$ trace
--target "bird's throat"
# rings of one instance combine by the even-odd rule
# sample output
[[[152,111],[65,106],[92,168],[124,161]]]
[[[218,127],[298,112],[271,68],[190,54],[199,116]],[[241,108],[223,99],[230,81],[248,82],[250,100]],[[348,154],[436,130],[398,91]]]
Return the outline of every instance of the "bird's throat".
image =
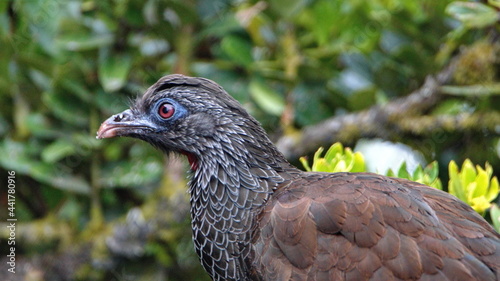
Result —
[[[192,153],[186,151],[182,151],[181,153],[186,156],[188,160],[192,171],[196,171],[198,168],[198,160],[196,156]]]

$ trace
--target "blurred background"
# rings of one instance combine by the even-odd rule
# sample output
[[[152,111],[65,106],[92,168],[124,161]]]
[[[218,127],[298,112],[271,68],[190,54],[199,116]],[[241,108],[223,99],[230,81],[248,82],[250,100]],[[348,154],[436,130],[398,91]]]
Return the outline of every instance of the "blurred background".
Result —
[[[328,147],[337,140],[363,153],[369,170],[384,173],[388,168],[397,169],[405,159],[410,170],[437,159],[440,181],[448,183],[448,163],[453,159],[460,167],[466,158],[483,167],[487,161],[493,168],[493,175],[500,175],[500,1],[373,0],[369,1],[297,0],[240,1],[206,0],[22,0],[14,1],[2,0],[0,4],[0,109],[0,280],[209,280],[199,264],[192,245],[186,184],[187,162],[180,157],[166,158],[144,142],[126,138],[95,140],[95,134],[102,120],[127,108],[131,101],[165,74],[178,73],[209,78],[222,86],[259,120],[291,162],[300,167],[299,156],[311,156],[319,146]],[[15,170],[16,274],[8,273],[8,217],[7,172]]]

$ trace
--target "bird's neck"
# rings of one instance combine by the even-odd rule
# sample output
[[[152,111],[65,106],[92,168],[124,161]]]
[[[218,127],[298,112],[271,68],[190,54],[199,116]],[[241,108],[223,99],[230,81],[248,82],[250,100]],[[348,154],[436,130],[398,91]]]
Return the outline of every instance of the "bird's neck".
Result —
[[[295,169],[283,157],[271,143],[267,146],[255,143],[249,144],[234,143],[234,139],[232,143],[219,143],[218,147],[208,149],[198,156],[186,154],[190,163],[191,169],[190,191],[192,212],[194,221],[210,219],[216,228],[221,231],[233,233],[246,231],[245,227],[250,227],[249,221],[242,222],[258,208],[262,206],[282,182],[289,177],[288,172]],[[220,221],[226,221],[231,223],[216,224]]]
[[[290,164],[265,135],[260,139],[247,138],[237,135],[212,142],[208,148],[197,154],[185,153],[189,161],[192,171],[190,186],[191,202],[196,209],[197,204],[203,205],[203,210],[208,211],[212,210],[222,212],[221,206],[235,207],[242,210],[252,210],[263,205],[268,198],[283,181],[293,176],[298,170]]]
[[[284,158],[267,138],[259,141],[232,136],[213,143],[211,148],[190,159],[192,170],[190,185],[192,223],[193,229],[193,238],[197,252],[205,268],[209,273],[216,268],[209,262],[217,262],[219,268],[223,268],[227,265],[229,275],[239,276],[237,272],[231,272],[231,268],[234,270],[241,269],[242,263],[246,263],[251,251],[249,245],[251,238],[251,232],[255,217],[279,185],[291,176],[288,172],[296,170]],[[228,275],[224,279],[231,280]]]

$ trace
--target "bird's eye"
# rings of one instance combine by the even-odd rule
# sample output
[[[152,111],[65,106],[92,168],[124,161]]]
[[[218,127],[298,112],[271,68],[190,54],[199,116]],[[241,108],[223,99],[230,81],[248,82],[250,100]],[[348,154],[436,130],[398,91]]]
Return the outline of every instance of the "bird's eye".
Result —
[[[170,103],[163,103],[159,106],[158,113],[162,119],[167,119],[173,116],[175,112],[175,107]]]

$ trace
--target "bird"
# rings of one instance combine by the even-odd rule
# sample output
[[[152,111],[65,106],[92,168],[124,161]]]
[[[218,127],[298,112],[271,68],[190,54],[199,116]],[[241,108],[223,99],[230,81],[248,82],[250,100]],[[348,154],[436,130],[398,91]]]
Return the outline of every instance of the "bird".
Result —
[[[171,74],[161,78],[132,103],[129,109],[110,117],[102,123],[97,133],[97,138],[130,137],[145,141],[166,154],[178,154],[186,156],[190,164],[188,189],[190,204],[192,235],[195,250],[203,267],[213,280],[490,280],[500,280],[500,236],[487,221],[466,204],[446,192],[414,182],[370,173],[331,173],[302,171],[289,163],[272,142],[258,121],[254,118],[218,84],[205,78]]]

